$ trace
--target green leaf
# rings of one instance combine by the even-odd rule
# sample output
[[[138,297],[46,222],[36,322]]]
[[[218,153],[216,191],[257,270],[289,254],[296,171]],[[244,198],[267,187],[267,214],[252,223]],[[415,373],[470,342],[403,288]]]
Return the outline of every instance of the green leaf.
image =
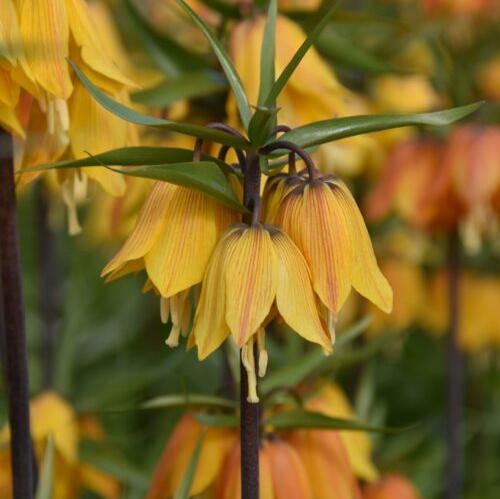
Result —
[[[242,82],[222,44],[216,38],[209,28],[189,6],[182,0],[177,0],[177,3],[187,12],[204,34],[211,45],[222,67],[235,96],[241,119],[245,129],[248,129],[251,116],[251,112],[246,94],[245,94]]]
[[[240,423],[237,416],[233,414],[199,414],[195,416],[198,421],[202,424],[208,426],[235,428],[237,428]]]
[[[160,409],[182,407],[199,407],[225,409],[235,409],[235,402],[230,400],[219,397],[199,394],[186,394],[184,395],[168,395],[156,397],[145,402],[139,405],[139,409]]]
[[[188,162],[169,164],[148,165],[135,167],[129,167],[125,169],[111,168],[113,170],[127,175],[144,178],[149,178],[179,185],[202,192],[229,207],[245,214],[246,210],[239,201],[234,193],[229,182],[216,163],[209,161],[199,161],[197,162]]]
[[[371,322],[371,317],[365,317],[339,336],[336,342],[332,356],[326,357],[321,350],[316,348],[303,356],[299,362],[294,363],[294,365],[285,367],[270,373],[263,379],[260,386],[262,393],[267,393],[272,390],[281,386],[295,386],[319,370],[328,362],[332,362],[339,357],[342,349],[350,342],[364,332]]]
[[[309,147],[356,135],[406,126],[415,126],[419,125],[440,126],[449,125],[475,112],[483,103],[479,102],[465,106],[457,107],[442,111],[418,114],[404,115],[376,115],[356,116],[326,120],[299,127],[283,135],[280,139],[290,141],[302,147]]]
[[[331,24],[320,36],[315,44],[319,51],[323,53],[328,58],[341,63],[350,68],[356,68],[368,72],[377,74],[382,73],[401,73],[402,71],[397,69],[389,63],[374,56],[369,52],[352,44],[349,39],[341,34]]]
[[[267,18],[263,38],[261,50],[259,93],[258,102],[259,106],[264,106],[272,88],[275,82],[276,27],[277,5],[277,0],[270,0],[269,4]],[[276,108],[275,102],[269,102],[267,107]]]
[[[138,11],[130,0],[124,0],[125,11],[133,25],[139,35],[149,54],[160,69],[168,76],[174,76],[187,71],[193,71],[194,69],[205,68],[209,65],[203,58],[187,50],[181,45],[162,34],[160,34],[150,25]]]
[[[188,149],[163,147],[137,146],[120,148],[83,158],[74,160],[66,160],[58,162],[38,165],[20,170],[20,173],[25,172],[40,171],[50,169],[59,169],[104,166],[135,166],[190,162],[193,157],[193,151]],[[203,154],[200,159],[215,162],[223,167],[224,163],[216,158]]]
[[[325,12],[320,12],[318,16],[318,20],[314,28],[308,35],[289,63],[284,69],[278,79],[272,87],[265,101],[266,107],[274,107],[273,103],[274,103],[281,92],[308,51],[315,42],[318,36],[328,23],[332,15],[339,5],[339,1],[332,2],[330,6],[326,8]]]
[[[411,427],[399,428],[389,428],[374,426],[359,421],[327,416],[317,412],[298,409],[289,411],[277,413],[267,418],[266,423],[278,429],[322,429],[341,430],[386,433],[397,433],[405,430]]]
[[[250,145],[245,140],[227,133],[207,127],[191,124],[179,123],[151,116],[144,115],[115,101],[95,86],[89,80],[73,61],[69,61],[78,77],[94,98],[106,109],[117,116],[127,121],[140,125],[156,127],[191,136],[198,137],[227,145],[245,149]]]
[[[196,443],[193,453],[187,467],[185,471],[181,482],[174,496],[174,499],[189,499],[189,495],[194,478],[196,470],[200,457],[203,443],[205,436],[205,432],[202,432]]]
[[[211,70],[202,70],[204,71],[189,72],[163,82],[151,88],[139,91],[132,94],[132,100],[147,106],[158,107],[162,108],[180,100],[197,98],[223,91],[227,88],[227,83],[224,77],[218,72]]]
[[[258,107],[251,120],[248,131],[249,138],[253,146],[258,147],[265,144],[270,139],[272,130],[276,123],[276,120],[278,109],[271,109]]]
[[[47,440],[38,486],[35,499],[52,499],[53,495],[54,469],[54,441],[53,434],[50,433]]]

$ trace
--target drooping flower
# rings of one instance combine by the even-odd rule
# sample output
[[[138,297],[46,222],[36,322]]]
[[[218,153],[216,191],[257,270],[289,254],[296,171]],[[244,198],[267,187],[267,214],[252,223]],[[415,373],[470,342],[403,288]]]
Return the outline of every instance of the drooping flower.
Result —
[[[0,14],[0,26],[9,25],[8,47],[15,46],[14,54],[9,48],[7,63],[0,62],[0,82],[5,81],[4,75],[8,73],[10,92],[0,99],[0,120],[15,132],[15,164],[17,169],[57,160],[63,156],[81,158],[89,152],[95,154],[114,147],[121,147],[137,142],[134,127],[114,116],[96,103],[78,81],[74,80],[67,59],[75,61],[98,87],[124,103],[128,102],[128,91],[137,86],[128,75],[130,65],[119,48],[118,37],[109,13],[102,5],[88,4],[83,0],[58,0],[13,2],[7,0]],[[62,198],[69,209],[69,233],[77,233],[80,229],[76,215],[76,204],[86,197],[87,178],[94,180],[113,196],[122,195],[126,186],[119,175],[104,168],[93,168],[89,170],[48,173],[60,182]],[[18,185],[22,187],[38,177],[39,173],[20,174]],[[0,27],[0,44],[4,35],[4,29]]]
[[[120,487],[117,481],[103,471],[80,461],[78,453],[79,441],[85,438],[100,441],[103,437],[102,429],[97,421],[89,416],[85,419],[79,420],[73,408],[55,392],[44,392],[32,400],[30,404],[31,432],[36,457],[39,464],[42,460],[49,435],[54,438],[54,486],[53,499],[72,499],[78,496],[80,490],[84,488],[95,492],[105,499],[117,499],[120,495]],[[0,490],[2,499],[10,499],[12,492],[9,443],[10,437],[10,430],[6,426],[0,430]]]
[[[239,218],[236,213],[204,194],[190,189],[163,182],[155,182],[143,207],[133,230],[123,246],[103,270],[102,275],[109,275],[107,280],[112,280],[130,273],[145,269],[152,288],[156,290],[161,297],[162,320],[166,323],[170,314],[173,324],[168,344],[174,347],[178,342],[180,333],[188,334],[190,323],[190,311],[189,292],[191,288],[201,282],[211,255],[224,230]]]
[[[319,344],[328,353],[332,349],[330,339],[319,317],[306,261],[293,241],[281,230],[273,226],[240,224],[229,229],[222,238],[213,252],[204,277],[192,333],[194,341],[198,348],[198,356],[202,360],[219,347],[229,335],[243,351],[244,364],[249,374],[249,400],[257,401],[255,374],[254,345],[255,341],[263,355],[258,360],[265,359],[263,347],[263,327],[277,312],[289,326],[306,340]],[[266,369],[259,365],[260,375]]]
[[[390,313],[392,306],[392,291],[387,281],[378,268],[367,229],[354,199],[344,183],[337,178],[330,176],[317,178],[312,180],[299,176],[288,180],[281,180],[285,187],[276,186],[274,192],[273,209],[267,209],[266,221],[280,226],[298,246],[310,267],[314,290],[323,305],[333,338],[336,317],[353,287],[362,295],[370,300],[386,313]]]
[[[387,474],[378,484],[367,484],[363,490],[363,499],[421,499],[421,495],[408,478],[396,473]]]
[[[378,479],[379,474],[373,462],[371,457],[373,445],[368,434],[361,432],[342,431],[334,432],[332,431],[327,434],[338,433],[346,450],[352,470],[357,477],[366,481],[372,482]],[[331,382],[322,384],[318,392],[308,400],[306,405],[309,410],[318,412],[328,416],[342,418],[351,420],[355,418],[355,414],[350,402],[340,386],[334,383]]]

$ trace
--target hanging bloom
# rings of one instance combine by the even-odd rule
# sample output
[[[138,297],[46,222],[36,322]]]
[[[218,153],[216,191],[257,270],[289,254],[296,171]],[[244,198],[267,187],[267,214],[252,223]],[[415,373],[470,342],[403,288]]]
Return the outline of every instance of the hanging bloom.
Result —
[[[192,287],[200,283],[206,270],[209,259],[223,231],[239,218],[236,213],[204,194],[190,189],[163,182],[155,182],[132,232],[120,250],[102,271],[102,276],[109,274],[108,281],[121,277],[129,273],[145,269],[149,280],[148,288],[154,288],[161,297],[162,320],[166,323],[171,315],[173,326],[167,343],[171,346],[177,345],[180,333],[188,334],[191,315],[190,311],[189,292]]]
[[[338,81],[330,66],[321,58],[314,46],[306,54],[278,98],[279,121],[293,128],[313,122],[338,117],[370,113],[369,106],[361,97],[351,92]],[[260,62],[260,53],[266,18],[262,15],[248,18],[235,25],[231,33],[230,53],[236,69],[240,76],[247,96],[251,105],[257,105],[259,88]],[[373,137],[366,135],[359,135],[321,146],[317,152],[320,168],[329,173],[333,164],[336,172],[359,173],[364,167],[381,160],[379,146]],[[291,59],[298,48],[305,40],[305,34],[300,26],[285,16],[278,15],[276,21],[276,38],[281,41],[276,45],[276,73],[279,75]],[[229,95],[226,108],[230,123],[236,127],[239,122],[235,97]]]
[[[4,65],[10,77],[8,94],[0,99],[0,120],[15,132],[15,164],[17,169],[58,160],[64,155],[68,158],[81,158],[90,153],[95,154],[114,147],[121,147],[135,143],[137,139],[133,126],[114,116],[96,103],[79,82],[74,80],[67,59],[73,59],[96,85],[123,103],[128,103],[128,90],[137,86],[128,75],[130,65],[119,48],[118,37],[109,12],[101,6],[97,7],[82,0],[58,0],[13,2],[5,0],[0,16],[0,26],[9,25],[9,32],[0,27],[0,44],[6,32],[10,48],[15,42],[16,52],[8,51],[8,66],[0,61],[0,90],[4,85]],[[94,168],[87,170],[60,171],[47,173],[60,183],[62,197],[68,208],[70,234],[81,230],[76,216],[76,205],[86,198],[87,179],[95,180],[111,195],[118,196],[124,194],[125,184],[121,176],[104,168]],[[19,187],[30,183],[39,173],[22,174],[18,179]]]
[[[336,317],[346,300],[352,287],[388,314],[392,308],[392,291],[387,281],[378,268],[367,229],[354,199],[343,182],[335,177],[329,176],[310,180],[300,176],[292,181],[282,181],[287,184],[283,191],[283,195],[276,210],[267,210],[266,221],[280,226],[298,246],[310,267],[314,290],[323,305],[333,340]]]
[[[320,319],[312,288],[307,264],[299,250],[288,236],[278,228],[270,226],[241,224],[228,229],[213,252],[204,277],[199,302],[194,319],[193,340],[198,347],[198,356],[202,360],[219,347],[230,334],[238,346],[243,349],[244,364],[249,374],[249,400],[257,401],[255,374],[256,370],[253,354],[255,340],[262,354],[258,361],[265,363],[263,328],[271,317],[279,313],[285,322],[302,337],[323,347],[326,352],[332,351],[331,343]],[[263,375],[264,365],[259,370]]]
[[[364,487],[363,492],[363,499],[391,499],[395,498],[400,499],[422,499],[420,494],[410,480],[402,475],[396,473],[392,473],[385,476],[379,484],[369,484]]]
[[[202,425],[198,422],[193,414],[188,413],[184,415],[176,426],[167,443],[159,462],[156,467],[146,499],[161,499],[174,497],[181,483],[197,443],[203,431]],[[238,432],[232,429],[209,427],[204,434],[200,456],[189,493],[189,497],[196,496],[213,486],[222,468],[225,459],[238,437]]]
[[[41,463],[49,434],[54,438],[54,499],[72,499],[77,496],[82,488],[92,490],[105,499],[117,499],[120,495],[120,487],[116,480],[105,473],[87,464],[79,462],[78,449],[79,441],[83,438],[98,440],[103,439],[103,434],[98,422],[92,418],[79,421],[73,408],[55,392],[44,392],[30,402],[31,432],[37,461]],[[0,490],[2,499],[10,499],[12,492],[9,443],[10,437],[10,430],[6,426],[0,430]]]
[[[371,482],[375,481],[379,478],[379,474],[371,458],[373,445],[368,434],[362,432],[342,431],[334,431],[324,434],[330,438],[334,433],[339,435],[347,453],[350,465],[355,475],[364,480]],[[356,418],[350,402],[340,386],[331,382],[323,384],[317,393],[307,401],[307,407],[309,410],[319,412],[328,416],[342,418],[351,420]]]

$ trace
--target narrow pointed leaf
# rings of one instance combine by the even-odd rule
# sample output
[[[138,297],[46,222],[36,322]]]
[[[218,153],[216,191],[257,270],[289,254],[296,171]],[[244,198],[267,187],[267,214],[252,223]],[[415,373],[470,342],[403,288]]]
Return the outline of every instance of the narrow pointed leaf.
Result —
[[[200,161],[198,162],[188,162],[169,164],[150,165],[134,167],[129,167],[125,169],[111,168],[113,171],[117,171],[126,175],[163,181],[190,188],[204,193],[210,196],[229,207],[243,213],[247,211],[238,200],[231,187],[227,179],[216,163],[208,161]]]
[[[365,50],[354,45],[349,39],[338,32],[331,24],[319,37],[315,45],[323,55],[350,68],[355,68],[375,74],[386,73],[400,73],[402,72],[387,62],[378,58]]]
[[[54,439],[52,433],[48,437],[43,459],[38,487],[36,494],[35,499],[52,499],[54,486]]]
[[[245,94],[242,82],[222,44],[216,38],[209,28],[193,10],[182,0],[177,0],[178,4],[185,10],[205,35],[218,59],[222,67],[235,96],[241,119],[245,129],[248,129],[251,116],[251,112],[246,94]]]
[[[186,469],[184,475],[180,484],[174,496],[174,499],[189,499],[189,494],[194,478],[196,470],[200,457],[203,443],[205,436],[205,432],[202,432],[196,443],[193,453]]]
[[[326,429],[348,431],[356,431],[386,433],[397,433],[405,430],[411,427],[399,428],[389,428],[370,425],[359,421],[340,418],[327,416],[317,412],[298,409],[275,414],[266,419],[266,423],[278,429]]]
[[[127,121],[140,125],[156,127],[191,136],[198,137],[227,145],[234,146],[240,148],[247,148],[248,144],[245,140],[221,131],[199,125],[180,123],[151,116],[144,115],[114,100],[93,85],[76,64],[70,61],[76,74],[83,84],[95,99],[106,109],[117,116]]]
[[[436,126],[442,126],[449,125],[473,113],[481,106],[482,102],[436,112],[406,115],[374,115],[356,116],[326,120],[299,127],[283,135],[280,140],[285,140],[293,142],[302,147],[309,147],[352,136],[400,127],[421,125]]]
[[[174,76],[186,71],[192,71],[197,68],[203,68],[209,65],[202,57],[187,50],[179,44],[166,36],[157,32],[138,11],[130,0],[124,0],[125,11],[152,59],[163,72],[169,76]]]
[[[258,147],[265,144],[270,139],[272,130],[276,123],[276,120],[278,109],[263,108],[259,107],[255,112],[250,122],[248,133],[249,139],[253,146]]]
[[[197,98],[202,97],[223,91],[227,88],[227,83],[222,74],[212,70],[205,70],[203,71],[190,72],[163,82],[151,88],[139,91],[132,94],[132,100],[148,106],[164,108],[180,100]]]
[[[276,42],[276,27],[277,5],[277,0],[270,0],[269,5],[266,24],[265,26],[261,50],[259,93],[258,102],[259,106],[264,106],[271,89],[275,82],[275,64]],[[268,107],[276,107],[275,102],[268,103]]]
[[[285,68],[271,89],[265,101],[266,107],[273,107],[273,104],[281,92],[308,51],[312,46],[321,32],[325,28],[334,12],[337,8],[340,2],[336,1],[337,2],[332,2],[325,12],[320,12],[318,22],[306,38],[291,60]]]
[[[20,170],[19,173],[45,170],[50,169],[58,169],[103,166],[134,166],[153,165],[175,163],[190,162],[193,157],[193,151],[188,149],[163,147],[137,146],[132,146],[108,151],[98,154],[75,160],[66,160],[53,163],[42,164]],[[221,161],[208,155],[202,154],[201,159],[215,162],[223,167],[224,163]]]
[[[206,426],[224,427],[231,428],[237,428],[240,423],[238,417],[234,414],[211,414],[201,413],[195,416],[197,420],[202,424]]]
[[[160,409],[184,407],[185,408],[199,407],[223,409],[235,409],[235,402],[230,400],[219,397],[199,394],[187,394],[185,395],[168,395],[156,397],[140,404],[139,409]]]

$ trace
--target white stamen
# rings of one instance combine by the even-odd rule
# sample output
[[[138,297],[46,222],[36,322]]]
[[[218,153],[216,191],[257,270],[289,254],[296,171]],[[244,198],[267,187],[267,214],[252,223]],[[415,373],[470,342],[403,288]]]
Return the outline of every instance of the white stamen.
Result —
[[[172,327],[169,336],[166,341],[166,345],[172,348],[179,346],[180,328],[172,323]]]
[[[252,338],[242,349],[242,361],[245,368],[247,372],[248,384],[248,392],[247,401],[251,403],[258,403],[259,399],[257,395],[257,380],[255,368],[254,347],[254,341]]]
[[[168,321],[170,314],[169,299],[165,298],[162,296],[160,299],[160,312],[161,322],[165,325]]]

